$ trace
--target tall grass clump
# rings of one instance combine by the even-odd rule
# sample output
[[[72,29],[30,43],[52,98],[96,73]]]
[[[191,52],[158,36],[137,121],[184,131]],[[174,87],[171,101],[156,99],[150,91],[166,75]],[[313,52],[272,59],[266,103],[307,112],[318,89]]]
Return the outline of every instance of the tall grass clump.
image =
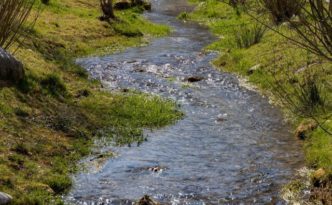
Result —
[[[323,82],[322,77],[315,72],[308,69],[302,74],[292,74],[288,71],[285,71],[284,75],[289,77],[288,81],[291,82],[291,79],[297,79],[295,83],[288,84],[284,82],[279,79],[275,79],[275,89],[280,98],[285,106],[289,108],[294,114],[300,117],[309,118],[315,118],[315,116],[320,115],[325,112],[325,108],[328,107],[330,102],[327,101],[325,96],[327,89]]]
[[[251,25],[247,24],[243,24],[233,31],[236,45],[239,48],[248,48],[253,45],[259,43],[263,37],[266,30],[265,26],[258,24]]]
[[[7,49],[17,40],[22,33],[20,30],[26,21],[30,13],[35,2],[35,0],[1,0],[0,3],[0,47]]]

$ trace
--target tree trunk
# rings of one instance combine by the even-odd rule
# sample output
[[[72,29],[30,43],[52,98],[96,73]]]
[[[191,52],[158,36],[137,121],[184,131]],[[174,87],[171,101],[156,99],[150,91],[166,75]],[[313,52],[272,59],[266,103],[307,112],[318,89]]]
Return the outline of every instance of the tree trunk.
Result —
[[[100,0],[101,10],[102,8],[103,16],[99,19],[104,20],[115,19],[115,15],[114,14],[112,0]]]

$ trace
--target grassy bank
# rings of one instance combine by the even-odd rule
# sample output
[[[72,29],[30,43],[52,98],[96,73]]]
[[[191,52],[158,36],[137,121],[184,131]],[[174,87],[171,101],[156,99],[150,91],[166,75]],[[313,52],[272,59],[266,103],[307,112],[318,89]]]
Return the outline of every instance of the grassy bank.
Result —
[[[294,126],[294,130],[304,129],[305,131],[300,136],[304,141],[304,150],[308,166],[316,170],[322,168],[324,175],[319,177],[325,182],[331,183],[332,165],[332,137],[325,132],[318,126],[311,124],[316,124],[310,118],[297,115],[296,112],[291,112],[296,108],[282,103],[279,97],[281,87],[276,85],[281,83],[283,89],[291,94],[295,86],[305,78],[308,72],[314,73],[316,79],[318,79],[319,93],[325,106],[317,106],[314,111],[315,116],[325,129],[332,129],[332,120],[328,118],[332,111],[331,105],[332,93],[331,86],[332,72],[332,64],[311,54],[306,51],[295,46],[284,38],[272,31],[262,28],[261,37],[258,31],[253,38],[250,36],[253,29],[256,31],[260,29],[256,22],[243,12],[238,12],[228,5],[216,0],[191,0],[198,5],[192,13],[182,13],[178,18],[186,20],[193,20],[208,26],[211,30],[220,39],[206,48],[208,50],[218,51],[220,55],[213,63],[218,68],[224,71],[235,73],[246,79],[265,95],[267,95],[272,99],[273,103],[281,106],[285,112],[285,116]],[[287,34],[293,34],[291,29],[288,25],[284,24],[274,28]],[[297,106],[302,107],[301,101],[295,101]],[[330,188],[327,193],[332,193]],[[270,18],[265,15],[265,19]],[[311,132],[311,128],[316,128],[312,131]]]
[[[170,32],[167,27],[150,23],[140,16],[141,10],[137,8],[115,12],[119,20],[110,24],[97,20],[100,14],[98,1],[80,0],[51,0],[49,5],[45,6],[32,32],[32,36],[25,40],[15,55],[25,66],[25,78],[19,85],[0,88],[0,191],[6,192],[12,195],[14,199],[12,204],[31,205],[39,205],[62,204],[60,195],[67,192],[72,183],[69,175],[77,169],[73,164],[83,156],[89,154],[92,146],[92,139],[96,137],[109,137],[120,145],[143,140],[142,128],[156,128],[173,122],[181,116],[173,102],[154,97],[132,92],[122,93],[111,93],[102,89],[99,82],[88,79],[87,73],[81,68],[73,64],[73,59],[80,56],[92,54],[107,54],[124,49],[129,46],[138,46],[147,43],[151,37],[166,35]]]

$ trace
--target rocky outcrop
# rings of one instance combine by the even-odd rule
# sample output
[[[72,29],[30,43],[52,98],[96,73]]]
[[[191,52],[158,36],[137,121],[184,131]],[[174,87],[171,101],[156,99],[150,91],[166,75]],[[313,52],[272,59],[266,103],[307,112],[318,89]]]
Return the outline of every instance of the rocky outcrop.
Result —
[[[10,84],[19,82],[24,76],[24,71],[22,63],[20,62],[14,57],[6,51],[4,49],[0,48],[0,85],[3,84]]]
[[[9,204],[12,200],[12,196],[9,195],[5,193],[1,192],[0,193],[0,205],[4,205]]]

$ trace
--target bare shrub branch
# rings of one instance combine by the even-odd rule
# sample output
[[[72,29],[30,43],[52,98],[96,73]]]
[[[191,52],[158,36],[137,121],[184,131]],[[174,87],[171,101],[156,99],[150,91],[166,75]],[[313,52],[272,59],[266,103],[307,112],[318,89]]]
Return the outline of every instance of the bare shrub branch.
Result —
[[[0,3],[0,46],[5,49],[8,49],[19,37],[22,33],[21,34],[20,30],[24,24],[26,22],[29,15],[35,2],[35,0],[2,0]]]

